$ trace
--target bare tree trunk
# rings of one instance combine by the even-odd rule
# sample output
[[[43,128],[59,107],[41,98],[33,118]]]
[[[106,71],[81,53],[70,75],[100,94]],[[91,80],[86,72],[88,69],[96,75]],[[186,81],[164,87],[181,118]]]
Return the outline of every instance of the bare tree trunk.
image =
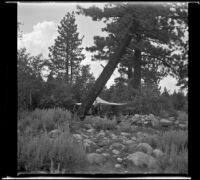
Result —
[[[135,50],[134,61],[134,68],[133,77],[132,84],[131,82],[133,88],[137,90],[140,88],[141,82],[141,51],[137,49]]]
[[[85,116],[85,115],[88,111],[97,97],[100,93],[107,82],[114,71],[122,56],[124,55],[126,48],[129,44],[131,40],[131,31],[135,31],[133,30],[137,27],[132,25],[132,22],[131,22],[125,33],[124,39],[121,44],[118,51],[112,56],[108,63],[103,70],[101,74],[96,81],[94,85],[89,91],[87,95],[84,99],[78,111],[78,115],[81,120],[84,120]]]

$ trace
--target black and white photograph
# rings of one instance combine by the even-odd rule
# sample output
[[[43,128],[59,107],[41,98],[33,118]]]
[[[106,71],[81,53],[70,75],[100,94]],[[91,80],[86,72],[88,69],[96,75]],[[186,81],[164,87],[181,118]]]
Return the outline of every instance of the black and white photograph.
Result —
[[[124,175],[132,177],[136,174],[143,175],[188,175],[188,52],[189,48],[188,11],[188,2],[182,2],[91,2],[75,2],[17,2],[17,175],[24,175],[34,174],[47,176],[56,175],[83,175]]]

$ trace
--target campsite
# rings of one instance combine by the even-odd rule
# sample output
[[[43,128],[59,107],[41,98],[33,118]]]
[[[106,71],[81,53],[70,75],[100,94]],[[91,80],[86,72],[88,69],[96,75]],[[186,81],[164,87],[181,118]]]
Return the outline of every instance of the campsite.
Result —
[[[125,2],[115,3],[75,3],[43,3],[39,6],[35,3],[19,3],[18,33],[17,68],[18,103],[17,110],[17,168],[18,176],[35,174],[42,175],[85,175],[110,175],[117,174],[133,176],[135,174],[163,174],[188,175],[188,169],[188,36],[188,3],[134,3]]]

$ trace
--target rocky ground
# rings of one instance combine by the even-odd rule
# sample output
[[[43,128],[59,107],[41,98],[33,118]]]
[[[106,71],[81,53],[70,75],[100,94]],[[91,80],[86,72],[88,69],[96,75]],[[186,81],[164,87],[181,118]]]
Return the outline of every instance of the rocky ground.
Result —
[[[160,132],[164,130],[177,129],[187,129],[187,122],[179,122],[172,117],[167,119],[162,119],[151,114],[149,115],[137,115],[130,117],[123,117],[121,122],[117,125],[116,129],[112,130],[96,130],[91,123],[84,122],[84,126],[78,128],[74,128],[72,134],[75,141],[83,144],[87,153],[87,159],[90,165],[87,173],[124,173],[157,173],[158,169],[158,165],[157,163],[158,159],[163,157],[164,153],[161,149],[157,149],[149,144],[142,141],[147,137],[158,137]],[[123,124],[123,121],[129,124],[134,129],[130,132],[123,132],[120,128],[120,124]],[[49,133],[50,138],[54,138],[59,134],[59,130],[54,130]]]

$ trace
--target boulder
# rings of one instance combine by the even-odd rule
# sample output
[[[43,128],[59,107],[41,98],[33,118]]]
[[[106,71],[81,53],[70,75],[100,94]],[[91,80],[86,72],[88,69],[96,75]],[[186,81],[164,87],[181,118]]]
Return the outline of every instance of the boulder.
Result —
[[[110,136],[114,141],[115,139],[116,141],[117,137],[115,134],[111,133]]]
[[[185,129],[189,128],[188,127],[188,125],[186,124],[181,123],[177,125],[179,126],[178,127]]]
[[[160,121],[160,125],[163,126],[170,126],[174,123],[172,121],[165,119],[161,119]]]
[[[88,133],[92,133],[96,130],[92,128],[90,129],[88,129],[87,131]]]
[[[175,121],[175,117],[169,117],[169,120],[174,122]]]
[[[101,165],[104,161],[105,160],[103,155],[96,153],[89,153],[89,155],[88,153],[86,157],[88,161],[90,164],[96,164]]]
[[[130,136],[132,134],[125,132],[121,132],[120,134],[123,136]]]
[[[139,143],[137,147],[138,149],[148,154],[151,154],[153,152],[153,148],[147,143]]]
[[[101,154],[105,157],[109,157],[111,155],[108,153],[103,153]]]
[[[136,166],[142,167],[147,166],[149,168],[155,168],[157,164],[156,161],[156,159],[150,155],[146,154],[142,152],[136,152],[127,156],[127,159],[130,161]]]
[[[118,155],[120,152],[118,150],[114,149],[112,151],[113,154]]]
[[[61,130],[57,129],[53,129],[55,130],[50,131],[48,134],[50,138],[54,138],[58,136],[62,133]]]
[[[120,163],[123,161],[122,158],[117,158],[117,161]]]
[[[159,149],[154,149],[152,153],[153,156],[157,158],[159,158],[163,156],[165,154]]]
[[[79,134],[73,134],[73,137],[77,140],[79,141],[82,140],[82,136]]]
[[[115,168],[120,168],[122,166],[119,164],[115,164]]]
[[[122,150],[126,147],[122,144],[117,142],[115,143],[114,143],[108,148],[111,149],[115,149]]]
[[[101,136],[105,136],[105,133],[102,129],[97,135],[97,137]]]

